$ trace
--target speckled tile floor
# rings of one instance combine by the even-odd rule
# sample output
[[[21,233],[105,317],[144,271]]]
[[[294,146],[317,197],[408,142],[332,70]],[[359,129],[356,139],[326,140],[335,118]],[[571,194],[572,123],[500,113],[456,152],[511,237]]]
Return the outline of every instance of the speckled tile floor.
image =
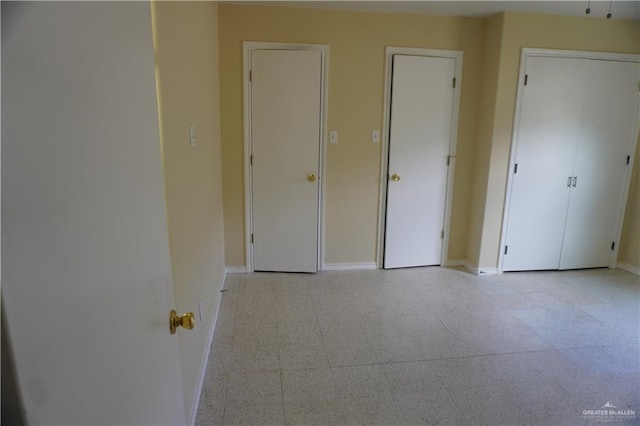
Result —
[[[395,270],[323,272],[314,275],[266,273],[228,275],[196,422],[200,425],[228,424],[287,425],[320,424],[384,424],[389,425],[444,424],[489,424],[494,425],[547,424],[551,425],[600,424],[605,421],[640,424],[640,278],[623,271],[607,269],[519,273],[477,277],[460,270],[432,267]]]

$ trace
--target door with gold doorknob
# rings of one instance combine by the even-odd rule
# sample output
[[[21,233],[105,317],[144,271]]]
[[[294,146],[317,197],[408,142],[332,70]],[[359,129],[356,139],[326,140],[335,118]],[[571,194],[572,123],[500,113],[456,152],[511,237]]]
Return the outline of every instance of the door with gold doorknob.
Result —
[[[25,2],[9,9],[2,3],[2,262],[11,265],[2,276],[2,311],[3,341],[8,335],[25,424],[192,425],[189,402],[193,395],[182,372],[180,339],[169,334],[168,312],[175,305],[160,140],[150,4],[143,2],[88,2],[84,4],[61,2]],[[11,26],[10,37],[4,37],[7,21]],[[199,372],[200,365],[192,365],[188,371]],[[206,333],[191,341],[206,340]],[[33,58],[38,58],[38,67],[33,67]]]
[[[321,49],[291,49],[283,48],[267,49],[258,46],[247,54],[252,77],[249,82],[250,100],[251,159],[250,164],[251,188],[251,219],[248,260],[253,271],[315,272],[319,269],[320,185],[322,181],[320,161],[322,126],[322,112],[325,51]]]
[[[383,267],[392,268],[431,265],[438,265],[442,263],[445,233],[447,192],[450,188],[449,179],[453,177],[449,172],[453,166],[450,161],[454,156],[452,132],[456,91],[454,80],[457,58],[451,57],[421,56],[396,54],[390,58],[393,62],[389,146],[385,233]]]

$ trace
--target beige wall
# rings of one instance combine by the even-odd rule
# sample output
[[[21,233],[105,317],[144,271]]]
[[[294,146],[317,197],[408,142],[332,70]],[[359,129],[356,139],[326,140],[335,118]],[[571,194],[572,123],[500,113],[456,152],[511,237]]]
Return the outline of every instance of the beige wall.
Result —
[[[474,199],[473,212],[484,211],[483,222],[475,221],[470,231],[471,235],[481,235],[480,246],[472,239],[473,247],[469,247],[469,260],[472,265],[484,268],[495,268],[497,264],[503,211],[517,87],[517,81],[521,48],[528,47],[630,53],[640,53],[640,23],[632,21],[526,14],[507,12],[504,16],[503,34],[501,40],[498,72],[493,77],[497,82],[495,97],[495,109],[488,164],[483,154],[479,155],[476,167],[476,179],[486,182],[487,190],[485,199]],[[626,232],[637,232],[634,236],[625,235],[624,240],[637,247],[639,239],[637,233],[639,225],[625,225]],[[628,221],[636,221],[638,216],[628,215]],[[638,201],[632,196],[629,205],[636,205]],[[491,76],[488,83],[485,78],[484,83],[491,84]]]
[[[224,277],[224,251],[222,197],[222,177],[219,108],[218,57],[218,4],[210,2],[154,2],[156,63],[159,82],[161,133],[172,267],[177,312],[182,313],[190,311],[196,313],[196,326],[194,330],[179,332],[186,413],[192,409],[199,375],[204,363],[205,347]],[[191,148],[189,142],[189,124],[195,125],[197,142],[196,148]],[[203,321],[198,320],[198,305],[201,298],[203,302]]]
[[[466,252],[475,141],[476,122],[482,63],[483,20],[467,18],[382,14],[220,4],[220,73],[221,85],[226,261],[227,266],[245,265],[244,230],[242,85],[242,41],[265,41],[328,44],[330,48],[329,63],[328,128],[339,132],[339,144],[327,145],[325,217],[325,263],[375,262],[376,253],[381,144],[371,144],[370,136],[371,129],[382,129],[383,105],[384,47],[390,46],[464,50],[463,78],[458,139],[458,153],[454,192],[449,255],[450,259],[465,259]]]
[[[477,125],[477,143],[471,204],[467,245],[467,258],[475,267],[477,263],[472,260],[479,258],[479,251],[481,243],[484,219],[484,202],[487,189],[487,182],[486,175],[489,165],[492,138],[495,119],[495,108],[498,79],[504,20],[504,14],[499,14],[485,20],[484,43],[483,47],[484,57],[482,73],[480,104]]]

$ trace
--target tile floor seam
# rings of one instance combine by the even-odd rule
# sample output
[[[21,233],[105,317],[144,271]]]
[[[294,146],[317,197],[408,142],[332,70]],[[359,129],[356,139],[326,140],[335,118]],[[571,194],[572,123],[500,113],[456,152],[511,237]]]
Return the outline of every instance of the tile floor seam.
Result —
[[[326,344],[322,330],[322,327],[320,326],[320,322],[318,314],[318,310],[316,304],[314,300],[313,294],[309,288],[309,284],[307,282],[307,290],[309,294],[309,297],[311,301],[312,309],[314,313],[314,317],[317,324],[321,339],[323,343],[323,345],[327,345]]]
[[[440,317],[437,312],[434,312],[434,314],[440,323],[446,330],[447,332],[453,336],[455,336],[455,335],[447,326]]]
[[[274,296],[275,321],[276,327],[276,341],[277,351],[278,365],[278,369],[280,384],[281,403],[283,424],[286,424],[285,412],[284,401],[283,376],[283,372],[281,360],[280,355],[280,335],[279,331],[278,308],[278,299]],[[275,286],[275,282],[272,282],[272,290],[275,296],[276,291]]]
[[[347,364],[343,365],[329,366],[330,369],[339,368],[363,367],[370,366],[378,366],[417,363],[439,361],[462,360],[468,359],[485,358],[507,355],[513,355],[526,354],[559,352],[563,350],[584,349],[590,349],[623,346],[630,346],[632,345],[614,344],[609,345],[598,345],[574,347],[560,348],[545,349],[525,351],[499,352],[488,354],[469,355],[465,356],[453,357],[431,358],[422,360],[390,361],[370,363]],[[292,369],[287,371],[302,371],[320,369],[317,367],[308,367],[310,368]]]
[[[435,359],[432,361],[453,360],[459,360],[481,358],[485,358],[498,356],[511,355],[515,355],[530,354],[539,353],[554,352],[558,349],[544,349],[542,350],[523,351],[503,352],[499,352],[490,354],[468,355],[470,356],[452,357]]]
[[[575,305],[575,307],[590,317],[594,320],[598,322],[602,322],[602,321],[583,309],[582,310],[582,306],[578,305]],[[610,328],[614,331],[616,331],[615,328],[612,327],[607,324],[603,324],[606,326]]]
[[[541,340],[546,342],[545,337],[539,333],[536,329],[558,328],[559,327],[534,327],[530,326],[523,321],[519,317],[514,317],[519,321],[526,327],[531,331],[537,335]],[[575,346],[571,346],[559,348],[551,343],[548,343],[557,350],[564,349],[575,349],[595,347],[599,347],[599,345]],[[605,326],[612,329],[612,331],[616,331],[605,324],[601,321],[596,318],[585,312],[589,316],[595,320],[596,322],[601,323]]]
[[[238,288],[237,290],[238,294],[237,294],[234,308],[234,312],[232,318],[231,333],[232,331],[232,346],[233,344],[233,337],[235,334],[235,330],[239,308],[240,300],[242,279],[238,279]]]
[[[225,421],[228,399],[229,388],[230,380],[230,374],[228,371],[225,376],[226,380],[224,398],[223,406],[222,411],[222,424],[224,425]],[[235,334],[233,332],[235,328],[238,311],[240,292],[240,288],[241,278],[238,281],[238,287],[237,292],[239,293],[235,296],[234,307],[234,313],[232,316],[231,324],[232,336]],[[231,344],[233,348],[233,338]]]
[[[437,361],[456,360],[491,357],[496,356],[540,353],[553,352],[559,351],[559,349],[552,348],[554,349],[546,349],[527,351],[501,352],[489,354],[469,355],[467,356],[451,357],[434,358],[422,360],[398,361],[391,361],[375,363],[367,363],[357,364],[341,365],[334,367],[337,368],[357,367],[366,366],[386,365],[405,364]],[[582,349],[580,348],[561,348],[564,349]],[[600,347],[598,346],[594,346],[592,347],[584,347],[587,348]],[[610,345],[613,346],[620,346],[618,345]]]
[[[311,301],[312,310],[314,315],[315,322],[317,326],[324,349],[327,355],[327,362],[331,368],[331,361],[329,355],[328,357],[327,343],[325,340],[324,336],[320,322],[318,311],[313,295],[308,282],[306,282],[306,288],[309,295],[309,298]]]
[[[576,346],[569,346],[557,347],[554,345],[550,343],[550,344],[555,350],[574,349],[579,349],[594,348],[599,347],[604,345],[598,345]],[[530,330],[540,337],[543,341],[547,340],[534,329],[531,327],[527,326]],[[552,327],[535,327],[538,328],[554,328]],[[597,321],[600,322],[602,321]]]
[[[601,302],[602,303],[606,304],[610,303],[600,297],[589,292],[576,286],[572,283],[564,278],[560,278],[560,280],[573,288],[577,290],[588,294],[589,296],[593,297]]]

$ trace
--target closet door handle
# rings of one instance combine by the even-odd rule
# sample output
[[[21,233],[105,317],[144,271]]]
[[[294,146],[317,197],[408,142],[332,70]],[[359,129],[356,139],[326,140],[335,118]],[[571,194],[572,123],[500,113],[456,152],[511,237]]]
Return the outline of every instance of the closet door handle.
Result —
[[[571,188],[569,187],[571,187],[572,178],[573,177],[569,176],[567,182],[567,187]]]
[[[577,184],[577,176],[574,176],[573,178],[573,182],[572,186],[575,188]]]

